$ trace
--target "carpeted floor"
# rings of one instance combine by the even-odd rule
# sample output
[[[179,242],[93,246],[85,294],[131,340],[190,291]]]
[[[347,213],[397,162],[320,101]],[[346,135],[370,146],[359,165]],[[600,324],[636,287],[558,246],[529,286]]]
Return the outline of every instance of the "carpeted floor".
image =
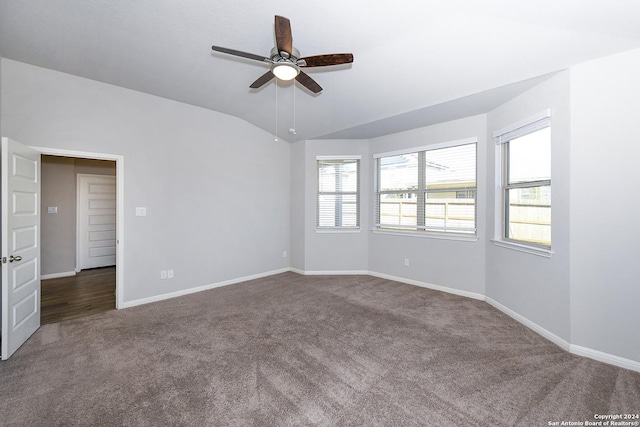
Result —
[[[9,361],[0,363],[0,424],[4,426],[165,426],[356,426],[546,426],[555,421],[595,421],[594,414],[640,413],[640,374],[569,354],[483,302],[367,276],[308,276],[286,273],[161,302],[43,326]]]

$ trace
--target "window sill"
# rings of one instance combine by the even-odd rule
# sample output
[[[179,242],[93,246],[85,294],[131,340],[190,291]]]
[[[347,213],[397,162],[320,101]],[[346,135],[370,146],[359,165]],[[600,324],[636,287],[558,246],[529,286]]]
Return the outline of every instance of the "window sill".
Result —
[[[512,242],[502,240],[492,239],[493,244],[496,246],[508,249],[526,253],[547,258],[551,258],[553,253],[550,249],[540,248],[523,244]]]
[[[360,233],[362,229],[358,228],[317,228],[316,227],[315,232],[319,234],[345,234]]]
[[[392,235],[410,237],[424,238],[444,240],[461,241],[474,242],[478,241],[478,236],[474,234],[465,235],[461,234],[454,235],[448,234],[444,234],[424,232],[408,231],[395,230],[377,229],[378,228],[370,230],[375,234]]]

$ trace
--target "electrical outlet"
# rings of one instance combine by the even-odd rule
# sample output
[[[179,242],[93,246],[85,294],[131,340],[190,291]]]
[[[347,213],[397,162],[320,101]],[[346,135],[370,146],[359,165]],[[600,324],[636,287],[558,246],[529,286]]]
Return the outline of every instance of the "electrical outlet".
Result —
[[[410,266],[410,260],[407,258],[405,258],[404,261],[404,266],[406,267]]]
[[[287,251],[283,251],[282,256],[284,258],[286,258],[288,256]]]
[[[167,270],[162,270],[160,273],[160,279],[167,279]]]
[[[173,269],[169,269],[168,271],[167,269],[167,278],[170,279],[174,278],[174,271]]]
[[[135,215],[138,216],[146,216],[146,207],[136,207],[135,210]]]

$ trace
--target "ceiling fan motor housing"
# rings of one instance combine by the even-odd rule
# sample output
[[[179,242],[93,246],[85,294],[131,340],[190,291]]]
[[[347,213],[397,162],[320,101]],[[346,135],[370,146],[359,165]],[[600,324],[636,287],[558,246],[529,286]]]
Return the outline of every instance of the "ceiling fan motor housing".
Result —
[[[277,46],[271,49],[270,57],[273,63],[284,62],[288,62],[297,65],[298,60],[299,62],[300,52],[296,48],[292,48],[291,56],[286,51],[278,52]]]
[[[270,57],[272,62],[271,71],[280,79],[285,80],[289,80],[297,76],[300,71],[298,64],[300,54],[298,50],[293,48],[290,56],[286,51],[279,52],[276,46],[271,50]],[[280,70],[275,70],[281,66]],[[281,74],[284,70],[285,74]]]

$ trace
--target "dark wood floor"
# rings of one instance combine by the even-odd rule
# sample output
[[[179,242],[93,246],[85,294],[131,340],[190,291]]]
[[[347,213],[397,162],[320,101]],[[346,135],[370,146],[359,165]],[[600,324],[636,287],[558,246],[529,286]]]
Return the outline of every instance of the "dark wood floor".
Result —
[[[44,280],[40,283],[42,288],[41,307],[41,324],[55,323],[64,320],[76,318],[115,309],[116,266],[84,270],[74,276]]]

